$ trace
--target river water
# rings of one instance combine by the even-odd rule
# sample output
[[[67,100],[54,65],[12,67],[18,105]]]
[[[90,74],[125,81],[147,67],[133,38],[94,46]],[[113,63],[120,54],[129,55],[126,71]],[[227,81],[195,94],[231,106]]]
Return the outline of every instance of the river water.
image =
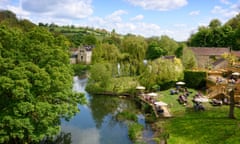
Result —
[[[76,77],[74,77],[74,83],[73,90],[79,92],[85,93],[88,104],[84,105],[79,105],[80,112],[78,113],[69,121],[62,120],[61,125],[62,130],[61,131],[61,143],[68,144],[128,144],[132,144],[132,142],[128,136],[128,132],[127,123],[123,121],[116,120],[115,115],[120,111],[126,109],[130,109],[138,114],[138,122],[144,126],[144,130],[143,135],[145,143],[154,144],[156,143],[151,140],[153,133],[149,125],[145,123],[144,117],[138,110],[134,102],[130,100],[116,97],[106,96],[93,96],[89,94],[85,91],[85,87],[88,79],[79,79]]]

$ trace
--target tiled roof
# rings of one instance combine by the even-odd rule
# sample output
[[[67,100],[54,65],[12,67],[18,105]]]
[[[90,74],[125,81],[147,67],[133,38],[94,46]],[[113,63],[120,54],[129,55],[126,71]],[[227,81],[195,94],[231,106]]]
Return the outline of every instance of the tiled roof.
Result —
[[[238,57],[240,57],[240,51],[231,51],[232,54]]]
[[[176,57],[173,55],[169,55],[167,56],[163,56],[164,59],[174,59]]]
[[[210,56],[219,56],[225,53],[229,53],[230,49],[225,47],[189,47],[195,54],[195,55]]]
[[[93,51],[91,50],[95,47],[93,46],[84,46],[83,49],[84,47],[86,51]]]
[[[211,64],[214,66],[215,66],[227,60],[224,59],[222,58],[217,60],[213,63]]]

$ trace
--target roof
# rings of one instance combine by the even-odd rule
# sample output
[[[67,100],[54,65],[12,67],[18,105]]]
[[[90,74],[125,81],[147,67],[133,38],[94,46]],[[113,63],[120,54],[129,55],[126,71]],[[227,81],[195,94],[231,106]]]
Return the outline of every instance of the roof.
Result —
[[[238,57],[240,57],[240,51],[231,51],[232,54]]]
[[[93,46],[82,46],[84,47],[80,47],[86,50],[87,51],[93,51],[91,50],[95,47]]]
[[[164,59],[174,59],[176,57],[173,55],[169,55],[167,56],[163,56]]]
[[[227,61],[223,58],[221,58],[217,60],[213,63],[211,64],[214,66],[216,66],[221,63]]]
[[[196,54],[194,55],[209,56],[219,56],[225,53],[229,53],[230,51],[230,49],[225,47],[188,47]]]

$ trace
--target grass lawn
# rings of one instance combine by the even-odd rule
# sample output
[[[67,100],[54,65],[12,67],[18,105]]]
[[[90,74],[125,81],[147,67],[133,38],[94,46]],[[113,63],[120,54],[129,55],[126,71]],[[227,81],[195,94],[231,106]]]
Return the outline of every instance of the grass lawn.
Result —
[[[194,111],[193,107],[192,98],[197,92],[192,89],[188,90],[193,91],[188,98],[188,102],[189,102],[187,106],[180,105],[176,99],[178,98],[178,95],[170,95],[170,90],[163,91],[159,92],[158,100],[164,101],[169,104],[169,108],[173,117],[169,119],[160,119],[156,124],[156,129],[165,129],[158,137],[167,137],[168,144],[228,144],[240,144],[240,109],[235,107],[235,116],[237,119],[228,119],[229,105],[217,106],[213,106],[208,103],[202,103],[206,109],[205,111]]]

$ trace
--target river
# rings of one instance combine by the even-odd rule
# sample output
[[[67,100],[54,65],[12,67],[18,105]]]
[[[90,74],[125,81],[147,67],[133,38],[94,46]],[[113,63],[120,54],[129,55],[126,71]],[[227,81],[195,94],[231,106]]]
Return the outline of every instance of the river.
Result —
[[[84,105],[79,105],[80,112],[75,115],[72,119],[68,121],[62,120],[61,125],[62,130],[61,131],[61,140],[64,144],[68,143],[75,144],[132,144],[132,142],[128,136],[128,130],[126,122],[116,120],[115,115],[120,111],[124,109],[130,109],[138,114],[138,122],[144,126],[144,130],[143,135],[145,143],[151,144],[155,144],[155,142],[151,140],[153,133],[149,125],[145,123],[144,117],[139,111],[136,107],[135,103],[130,100],[116,97],[108,96],[93,96],[89,94],[85,91],[85,87],[88,79],[79,79],[76,77],[74,77],[74,81],[73,90],[79,92],[85,93],[88,104]]]

